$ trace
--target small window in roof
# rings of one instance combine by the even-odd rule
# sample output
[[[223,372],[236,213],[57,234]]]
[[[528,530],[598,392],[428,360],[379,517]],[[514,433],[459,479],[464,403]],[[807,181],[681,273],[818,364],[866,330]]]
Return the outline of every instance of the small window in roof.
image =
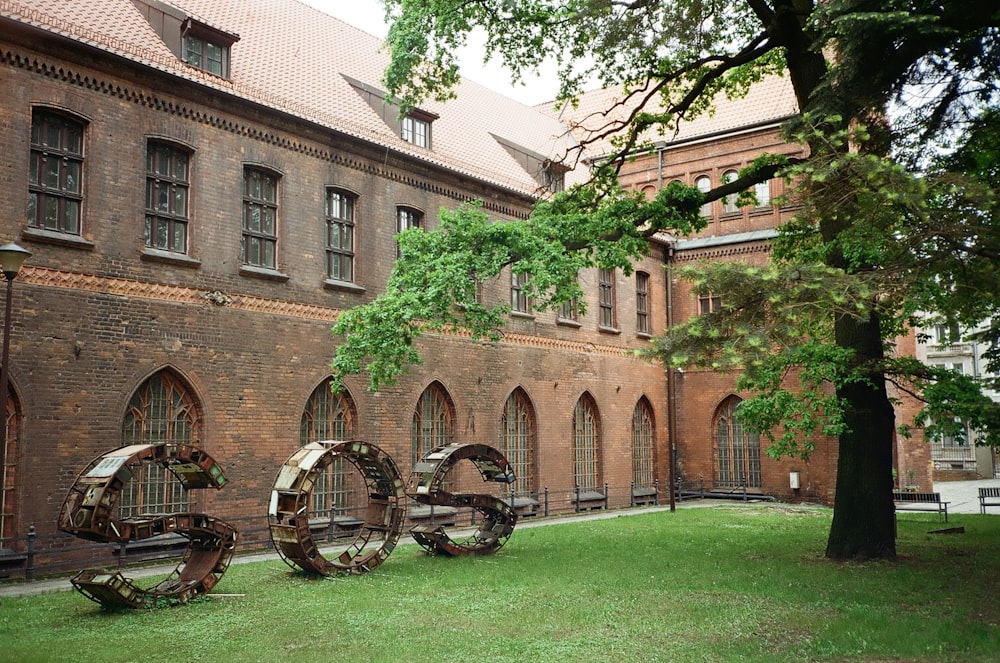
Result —
[[[403,117],[401,123],[401,136],[403,140],[416,146],[429,149],[431,145],[431,123],[428,119],[412,114]]]
[[[184,61],[193,66],[221,77],[228,78],[230,74],[230,47],[239,39],[238,35],[225,32],[207,25],[189,17],[181,25],[182,48],[181,56]]]

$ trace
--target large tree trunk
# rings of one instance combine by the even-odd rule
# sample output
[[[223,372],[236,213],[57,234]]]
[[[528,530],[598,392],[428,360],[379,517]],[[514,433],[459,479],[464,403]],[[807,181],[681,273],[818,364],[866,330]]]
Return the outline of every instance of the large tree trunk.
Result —
[[[880,371],[874,370],[866,375],[871,384],[855,382],[841,387],[837,394],[846,402],[845,421],[850,430],[840,436],[836,492],[833,518],[825,556],[834,559],[895,558],[895,519],[892,495],[892,450],[895,421],[893,408],[887,394],[884,377]],[[873,312],[867,321],[841,317],[836,322],[837,345],[855,350],[857,363],[862,366],[879,361],[883,356],[881,333],[877,315]]]

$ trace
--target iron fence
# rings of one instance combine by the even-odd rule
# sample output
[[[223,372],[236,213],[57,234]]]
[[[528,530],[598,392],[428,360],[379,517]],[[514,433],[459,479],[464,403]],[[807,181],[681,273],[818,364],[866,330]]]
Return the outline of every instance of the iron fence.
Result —
[[[96,567],[124,569],[153,562],[178,561],[183,554],[188,540],[179,534],[165,534],[149,539],[125,543],[93,543],[63,532],[39,534],[32,524],[25,535],[0,539],[0,578],[33,580],[37,578],[69,575],[80,569]],[[589,511],[636,508],[668,504],[670,490],[657,482],[652,485],[611,486],[605,482],[598,490],[576,486],[555,488],[545,487],[532,493],[513,492],[496,496],[513,506],[521,519],[557,518]],[[437,507],[409,502],[403,532],[416,525],[475,526],[481,514],[473,508]],[[317,541],[332,543],[354,537],[364,521],[364,507],[334,511],[328,516],[311,519],[310,526]],[[239,532],[236,555],[273,551],[268,518],[260,515],[226,518]],[[674,496],[678,500],[712,496],[712,492],[678,483]]]

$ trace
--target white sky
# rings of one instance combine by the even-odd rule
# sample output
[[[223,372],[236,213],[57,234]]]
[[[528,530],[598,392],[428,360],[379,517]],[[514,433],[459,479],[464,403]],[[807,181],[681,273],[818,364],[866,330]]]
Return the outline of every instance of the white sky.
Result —
[[[467,47],[460,52],[462,76],[530,106],[555,99],[558,88],[554,66],[526,84],[512,85],[510,73],[504,70],[497,61],[483,65],[483,37],[473,33],[469,38]],[[384,8],[381,0],[301,0],[306,4],[310,5],[383,39],[386,35],[388,28],[384,22]]]

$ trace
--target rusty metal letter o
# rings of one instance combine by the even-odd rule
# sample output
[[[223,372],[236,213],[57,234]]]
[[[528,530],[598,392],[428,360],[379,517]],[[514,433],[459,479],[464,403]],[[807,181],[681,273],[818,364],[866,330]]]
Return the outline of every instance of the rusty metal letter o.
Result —
[[[326,440],[307,444],[293,453],[282,466],[273,484],[269,509],[270,534],[276,549],[286,563],[312,573],[330,575],[338,572],[360,574],[378,567],[392,552],[400,536],[405,510],[402,479],[392,458],[376,445],[360,441],[340,441]],[[369,499],[363,523],[356,538],[336,558],[327,559],[319,552],[310,530],[309,516],[310,498],[318,477],[338,456],[352,463],[361,473],[366,483]]]

